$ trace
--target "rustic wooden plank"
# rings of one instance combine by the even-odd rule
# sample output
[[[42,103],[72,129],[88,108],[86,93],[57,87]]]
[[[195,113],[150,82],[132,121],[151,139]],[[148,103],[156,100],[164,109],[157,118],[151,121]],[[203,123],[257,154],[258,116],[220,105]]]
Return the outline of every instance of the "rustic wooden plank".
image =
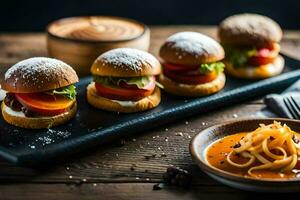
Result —
[[[174,165],[190,170],[195,178],[193,184],[200,187],[195,190],[204,192],[209,190],[209,188],[218,188],[222,198],[227,189],[225,189],[202,173],[200,171],[196,165],[192,162],[188,152],[188,144],[191,137],[204,128],[216,123],[231,119],[250,116],[263,107],[261,99],[250,102],[251,105],[241,105],[227,108],[207,114],[194,117],[178,122],[170,124],[155,130],[150,131],[134,138],[127,139],[125,145],[121,147],[117,147],[114,145],[107,145],[87,154],[78,155],[71,161],[67,161],[67,163],[45,169],[26,169],[14,166],[2,161],[0,164],[0,178],[1,182],[11,181],[16,182],[45,183],[74,183],[87,182],[91,183],[126,182],[131,182],[133,183],[123,188],[124,184],[112,184],[109,188],[104,186],[108,184],[101,184],[101,191],[95,194],[103,195],[102,191],[109,191],[107,195],[117,193],[116,190],[125,191],[129,190],[131,195],[123,193],[134,200],[136,194],[140,200],[141,195],[151,193],[151,197],[159,194],[159,197],[167,199],[174,198],[174,194],[155,193],[151,191],[152,184],[146,184],[146,190],[140,189],[144,187],[139,187],[135,190],[129,189],[135,186],[134,182],[157,182],[161,181],[161,177],[167,166]],[[37,34],[0,34],[0,66],[2,71],[7,67],[23,59],[34,56],[47,56],[46,48],[45,34]],[[58,193],[73,199],[79,196],[70,194],[71,189],[59,184],[25,185],[1,185],[0,192],[4,192],[8,196],[17,189],[15,197],[23,198],[24,195],[31,199],[35,196],[47,196],[55,191],[60,191]],[[152,27],[152,42],[150,51],[156,55],[158,54],[158,48],[166,37],[178,31],[198,31],[215,37],[215,30],[213,27],[187,26],[171,27]],[[298,43],[294,46],[295,36],[291,36],[284,40],[288,44],[283,49],[293,48],[298,47]],[[188,192],[186,197],[184,195],[180,197],[190,199],[193,192]],[[155,157],[148,160],[145,157],[156,155]],[[38,191],[36,187],[42,188],[39,193],[34,193]],[[214,192],[212,192],[209,196],[213,197]],[[49,199],[58,197],[54,195]],[[113,198],[120,197],[125,198],[124,196],[117,196]],[[91,186],[87,184],[86,187]]]
[[[118,199],[129,199],[133,200],[138,199],[152,199],[156,198],[163,199],[196,199],[208,197],[211,199],[218,199],[226,197],[233,197],[234,200],[244,195],[243,193],[237,192],[233,195],[234,190],[222,187],[198,187],[190,189],[188,192],[184,190],[182,191],[175,188],[171,188],[158,191],[152,191],[153,184],[84,184],[77,186],[73,185],[55,184],[46,185],[42,184],[35,185],[29,184],[17,184],[12,187],[8,185],[1,185],[1,198],[9,200],[26,199],[34,200],[45,199],[53,200],[60,199],[68,200],[85,199],[107,199],[111,200]]]
[[[36,56],[45,56],[47,55],[46,48],[46,38],[44,34],[38,33],[16,33],[14,34],[0,34],[0,63],[1,69],[6,68],[15,63],[23,59],[24,59]]]
[[[188,145],[192,137],[206,127],[222,122],[239,118],[250,117],[254,117],[255,113],[265,106],[258,104],[244,104],[221,109],[215,112],[211,112],[166,125],[160,128],[137,135],[131,138],[127,138],[124,146],[119,147],[114,144],[111,144],[93,151],[74,156],[73,162],[70,159],[67,163],[42,170],[25,169],[8,164],[3,161],[0,165],[0,182],[10,181],[27,182],[79,182],[86,179],[86,181],[107,182],[157,182],[162,180],[162,174],[168,166],[173,165],[190,170],[195,177],[195,184],[197,183],[208,185],[215,184],[212,180],[204,175],[200,171],[192,161],[189,154]]]
[[[42,199],[53,200],[61,199],[68,200],[78,200],[101,199],[118,200],[123,199],[138,200],[142,199],[147,200],[159,199],[162,200],[178,199],[183,200],[190,199],[188,200],[208,199],[213,200],[228,199],[232,200],[241,199],[250,199],[259,197],[266,198],[270,197],[270,194],[245,192],[233,189],[223,186],[194,186],[187,190],[171,187],[165,188],[158,191],[152,191],[153,184],[150,183],[130,184],[125,183],[121,184],[106,184],[92,183],[90,184],[73,185],[57,184],[14,184],[13,187],[10,185],[1,185],[0,195],[1,193],[1,199],[10,200],[38,200]],[[297,193],[291,194],[280,194],[272,195],[272,199],[282,199],[297,198]]]
[[[284,38],[282,42],[281,48],[282,48],[281,52],[292,57],[292,58],[299,59],[300,59],[300,34],[296,35],[298,36],[292,36]]]
[[[0,64],[1,68],[6,68],[19,61],[30,57],[37,56],[47,56],[46,43],[46,38],[45,34],[41,33],[0,33]],[[157,56],[159,48],[165,39],[170,35],[176,32],[181,31],[198,31],[207,34],[215,36],[215,27],[208,27],[198,26],[194,28],[190,26],[174,26],[166,27],[160,26],[151,27],[151,41],[150,52]]]
[[[46,38],[45,34],[41,33],[0,33],[0,62],[1,70],[5,69],[15,63],[23,59],[35,56],[47,56],[46,45]],[[151,26],[151,41],[150,52],[157,56],[159,48],[165,39],[172,34],[181,31],[195,31],[203,33],[209,35],[214,38],[217,39],[216,27],[210,26]],[[282,51],[286,53],[294,56],[300,58],[298,41],[299,41],[299,31],[285,31],[284,38],[282,42]]]

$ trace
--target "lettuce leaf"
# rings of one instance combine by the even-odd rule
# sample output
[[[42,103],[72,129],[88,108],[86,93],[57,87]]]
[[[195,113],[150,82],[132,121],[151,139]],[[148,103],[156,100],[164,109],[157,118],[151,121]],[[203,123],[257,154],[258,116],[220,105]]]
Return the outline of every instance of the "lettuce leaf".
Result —
[[[118,86],[121,81],[127,82],[126,83],[129,85],[135,85],[140,89],[144,88],[146,86],[150,83],[152,79],[151,76],[143,76],[141,77],[135,77],[123,79],[124,78],[119,79],[118,84]]]
[[[120,82],[124,81],[126,84],[131,85],[135,85],[139,88],[141,89],[148,85],[152,80],[152,76],[131,77],[125,77],[127,78],[121,77],[123,78],[115,77],[98,76],[94,76],[94,81],[104,85],[112,86],[117,87],[119,87]]]
[[[211,63],[201,64],[199,69],[200,71],[200,73],[205,74],[215,71],[218,74],[222,72],[223,72],[225,65],[221,62],[213,62],[215,63]]]
[[[235,67],[240,67],[246,64],[249,58],[255,55],[256,55],[257,51],[254,47],[246,48],[239,48],[229,47],[225,47],[225,52],[226,56],[233,65]]]
[[[52,90],[47,92],[47,93],[52,95],[57,94],[63,95],[64,96],[72,100],[74,100],[75,99],[77,94],[76,89],[77,88],[73,85],[69,85],[69,86],[64,87]]]

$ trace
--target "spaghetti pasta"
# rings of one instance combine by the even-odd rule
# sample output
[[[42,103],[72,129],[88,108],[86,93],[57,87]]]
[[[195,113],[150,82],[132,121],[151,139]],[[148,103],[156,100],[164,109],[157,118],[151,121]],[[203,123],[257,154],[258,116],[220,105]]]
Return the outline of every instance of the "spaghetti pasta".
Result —
[[[273,124],[268,125],[260,124],[260,127],[253,131],[247,134],[234,146],[232,151],[227,155],[226,160],[229,164],[235,167],[240,168],[246,168],[248,175],[255,176],[254,171],[261,170],[276,170],[280,172],[287,172],[292,171],[295,167],[297,163],[300,153],[299,134],[291,130],[286,124],[282,125],[278,122],[274,121]],[[232,155],[237,155],[243,158],[247,162],[241,163],[236,161],[232,159]]]

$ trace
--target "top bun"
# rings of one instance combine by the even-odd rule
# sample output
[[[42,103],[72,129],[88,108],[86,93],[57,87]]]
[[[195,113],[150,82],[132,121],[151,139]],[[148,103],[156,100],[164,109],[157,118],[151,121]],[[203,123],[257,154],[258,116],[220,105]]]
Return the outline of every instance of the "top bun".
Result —
[[[237,14],[239,15],[234,15],[227,18],[220,24],[218,32],[221,42],[226,44],[243,45],[268,46],[274,43],[278,43],[282,38],[282,31],[279,25],[274,21],[268,17],[256,14]]]
[[[170,36],[162,46],[159,53],[161,58],[166,62],[181,65],[198,65],[204,63],[216,62],[224,58],[224,51],[220,44],[213,39],[205,35],[195,32],[181,32]]]
[[[134,77],[141,76],[156,75],[160,74],[161,70],[161,66],[158,60],[152,55],[146,52],[140,50],[128,48],[118,48],[116,49],[110,50],[104,53],[97,58],[94,62],[91,68],[91,73],[94,75],[104,76],[121,77]]]
[[[1,88],[9,92],[18,93],[28,93],[41,92],[59,88],[78,82],[78,78],[75,71],[67,64],[59,60],[50,58],[42,57],[36,57],[21,61],[9,68],[4,75],[4,79],[1,83]]]

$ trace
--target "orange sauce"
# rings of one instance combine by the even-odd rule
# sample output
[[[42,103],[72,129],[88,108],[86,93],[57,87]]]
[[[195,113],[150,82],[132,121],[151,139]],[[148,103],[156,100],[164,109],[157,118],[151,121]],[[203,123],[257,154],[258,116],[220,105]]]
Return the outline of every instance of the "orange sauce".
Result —
[[[233,146],[243,138],[247,133],[239,133],[231,135],[230,135],[216,141],[209,146],[206,153],[206,157],[209,164],[219,169],[238,175],[245,176],[249,176],[247,172],[249,168],[259,164],[260,163],[255,163],[249,167],[244,168],[240,168],[230,165],[226,160],[227,155],[233,150]],[[255,170],[257,171],[253,171],[253,173],[256,177],[267,178],[293,178],[297,176],[297,173],[291,172],[284,172],[269,170]],[[231,157],[232,160],[238,163],[244,163],[248,160],[240,156],[235,155]]]

